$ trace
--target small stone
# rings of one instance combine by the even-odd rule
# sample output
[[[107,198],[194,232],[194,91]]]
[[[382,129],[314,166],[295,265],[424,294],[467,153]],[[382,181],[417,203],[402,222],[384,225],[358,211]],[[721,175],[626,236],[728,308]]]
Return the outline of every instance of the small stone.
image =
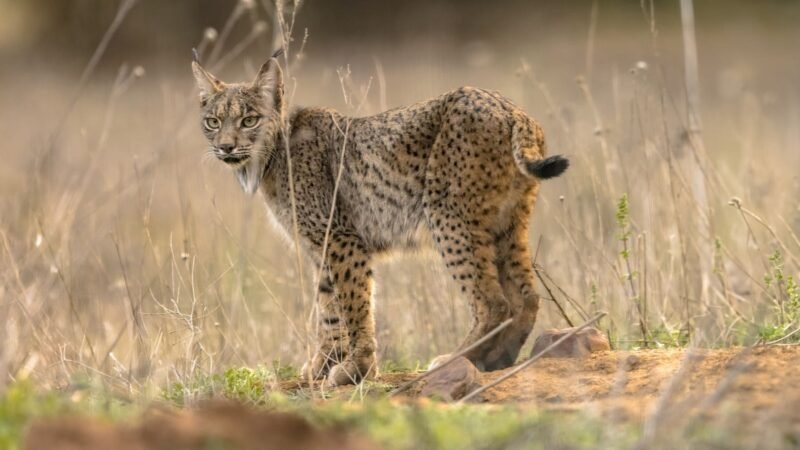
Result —
[[[607,338],[599,329],[592,327],[588,327],[573,335],[547,353],[542,357],[584,357],[593,352],[610,350],[610,346]],[[539,353],[552,344],[560,339],[567,334],[574,330],[574,328],[569,328],[565,329],[550,329],[546,330],[536,339],[531,353],[531,357]]]
[[[631,354],[626,357],[624,365],[625,365],[625,370],[632,370],[638,366],[640,362],[640,360],[639,356],[632,354]]]
[[[428,377],[426,382],[420,393],[421,396],[438,398],[448,401],[455,401],[460,399],[474,390],[480,387],[479,378],[479,373],[476,367],[465,357],[460,357],[445,367]]]
[[[545,399],[546,402],[551,403],[559,403],[563,402],[563,399],[560,395],[556,394],[549,394]]]

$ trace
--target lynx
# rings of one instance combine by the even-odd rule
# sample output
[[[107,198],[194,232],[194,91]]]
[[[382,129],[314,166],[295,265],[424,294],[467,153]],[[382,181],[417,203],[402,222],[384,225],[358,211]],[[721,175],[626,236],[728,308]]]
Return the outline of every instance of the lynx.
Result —
[[[233,170],[246,193],[260,192],[277,223],[292,235],[295,225],[303,251],[324,275],[319,284],[317,349],[303,371],[310,380],[326,378],[330,385],[349,384],[376,375],[376,336],[371,295],[374,257],[383,253],[430,243],[441,255],[450,275],[468,300],[475,320],[460,348],[470,346],[507,319],[514,319],[503,331],[465,355],[482,371],[495,370],[512,365],[533,327],[540,303],[534,287],[528,230],[540,180],[559,176],[570,162],[562,156],[545,157],[546,146],[541,126],[506,98],[495,92],[465,86],[430,100],[367,117],[350,118],[327,108],[299,108],[286,112],[282,72],[276,54],[265,63],[251,83],[224,83],[204,69],[195,57],[192,67],[200,94],[203,131],[214,155]]]

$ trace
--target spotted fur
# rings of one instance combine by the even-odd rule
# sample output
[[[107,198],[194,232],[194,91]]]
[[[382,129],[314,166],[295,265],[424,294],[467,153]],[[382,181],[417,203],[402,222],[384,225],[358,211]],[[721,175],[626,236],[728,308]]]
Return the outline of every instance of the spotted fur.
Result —
[[[539,303],[534,287],[527,229],[539,186],[538,178],[556,177],[566,169],[569,162],[560,156],[545,158],[545,138],[539,125],[512,102],[495,92],[465,86],[436,98],[369,117],[350,118],[326,108],[298,108],[284,118],[281,71],[274,57],[263,66],[254,83],[224,85],[194,62],[193,68],[200,90],[204,117],[213,117],[221,123],[218,130],[203,128],[215,154],[232,166],[246,191],[259,190],[278,223],[287,230],[294,229],[288,165],[284,149],[288,139],[296,200],[297,226],[305,252],[326,274],[319,286],[319,346],[305,373],[314,380],[326,376],[331,384],[352,383],[376,373],[376,340],[372,301],[372,258],[381,253],[431,242],[442,256],[450,274],[470,303],[474,319],[472,329],[462,343],[462,348],[475,342],[507,318],[514,318],[510,327],[466,356],[484,371],[511,366],[534,325]],[[336,201],[325,258],[321,257],[331,206]],[[242,118],[250,114],[259,115],[259,126],[242,130]],[[229,154],[219,149],[222,144],[234,145]],[[334,187],[341,168],[341,178],[338,187]]]

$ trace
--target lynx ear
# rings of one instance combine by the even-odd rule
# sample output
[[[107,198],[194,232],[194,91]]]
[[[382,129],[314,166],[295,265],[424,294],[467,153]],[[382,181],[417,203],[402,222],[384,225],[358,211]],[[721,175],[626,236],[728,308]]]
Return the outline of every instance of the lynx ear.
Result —
[[[193,50],[194,58],[192,65],[192,70],[202,98],[207,97],[215,93],[220,92],[223,88],[223,83],[203,68],[199,62],[196,50]]]
[[[268,105],[273,107],[279,111],[283,111],[283,105],[284,89],[282,73],[277,57],[281,54],[280,49],[266,62],[262,66],[252,84],[252,88],[260,92],[266,98]]]

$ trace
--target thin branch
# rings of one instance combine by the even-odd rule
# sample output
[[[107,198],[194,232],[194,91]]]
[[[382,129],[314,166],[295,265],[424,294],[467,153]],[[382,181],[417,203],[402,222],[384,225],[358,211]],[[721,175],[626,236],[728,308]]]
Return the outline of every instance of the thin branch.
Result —
[[[539,245],[541,242],[541,236],[534,256],[532,265],[537,276],[542,285],[547,292],[549,296],[551,301],[555,304],[558,310],[561,315],[565,320],[570,327],[574,327],[574,323],[570,319],[561,305],[556,298],[554,294],[543,278],[539,272],[539,268],[536,262],[538,256],[539,250]]]
[[[771,341],[765,343],[765,345],[774,345],[786,340],[799,332],[800,332],[800,326],[793,331],[778,339]]]
[[[134,7],[138,0],[123,0],[111,24],[104,34],[89,61],[83,71],[76,90],[66,110],[57,124],[54,131],[53,136],[58,135],[64,123],[80,97],[87,84],[89,79],[95,70],[106,50],[111,40],[132,8]]]
[[[450,358],[440,365],[430,370],[423,373],[411,380],[401,385],[389,393],[389,396],[394,396],[403,392],[416,383],[425,378],[441,370],[456,360],[484,343],[496,335],[512,323],[513,319],[509,318],[476,342],[450,357]]]
[[[498,385],[529,366],[534,362],[555,348],[563,342],[594,323],[606,315],[606,312],[601,312],[585,323],[569,332],[561,338],[550,345],[540,352],[497,379],[487,385],[481,387],[471,392],[461,399],[456,403],[463,403],[473,398],[489,389]]]

